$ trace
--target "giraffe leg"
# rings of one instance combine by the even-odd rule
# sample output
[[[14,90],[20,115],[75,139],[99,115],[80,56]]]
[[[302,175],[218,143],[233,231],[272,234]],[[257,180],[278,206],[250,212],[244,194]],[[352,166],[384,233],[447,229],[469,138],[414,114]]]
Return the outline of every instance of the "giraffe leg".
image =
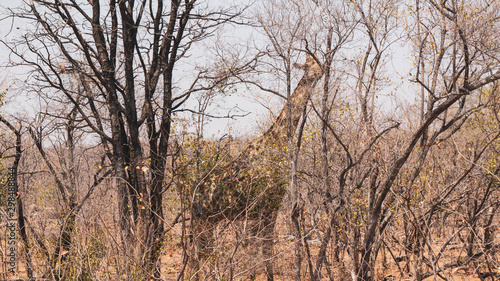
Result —
[[[265,261],[265,268],[267,279],[269,281],[274,281],[274,276],[273,263],[274,255],[273,251],[274,243],[274,230],[276,222],[277,216],[277,211],[273,211],[271,214],[267,215],[264,221],[264,224],[262,232],[262,251],[263,257]]]
[[[259,221],[255,221],[251,220],[253,221],[249,221],[250,226],[250,237],[248,237],[248,244],[247,244],[249,256],[253,261],[257,261],[259,258],[259,250],[260,246],[259,239],[259,226],[260,222]],[[258,267],[253,264],[251,264],[252,268],[248,279],[252,281],[256,280],[257,275]]]
[[[190,270],[191,280],[201,280],[205,278],[205,271],[200,265],[204,264],[204,261],[212,255],[214,244],[214,228],[211,222],[197,222],[194,228],[195,230],[191,237],[192,241],[194,245],[194,254],[191,259],[190,266]]]

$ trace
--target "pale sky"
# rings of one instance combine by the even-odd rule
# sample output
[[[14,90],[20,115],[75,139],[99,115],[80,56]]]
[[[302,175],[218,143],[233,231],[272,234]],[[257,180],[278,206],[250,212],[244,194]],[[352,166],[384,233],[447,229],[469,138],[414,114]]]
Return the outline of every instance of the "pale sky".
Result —
[[[228,120],[214,119],[207,128],[205,137],[217,137],[227,133],[234,134],[244,134],[255,130],[259,125],[263,118],[269,114],[266,108],[258,104],[253,98],[246,96],[243,92],[227,98],[219,99],[221,107],[226,108],[237,106],[251,113],[247,117],[234,120]],[[397,105],[394,101],[393,97],[384,97],[384,91],[387,95],[392,92],[397,92],[397,96],[400,101],[406,98],[414,99],[415,95],[412,88],[407,78],[407,74],[411,67],[411,62],[407,58],[407,48],[395,44],[392,48],[394,58],[386,66],[387,71],[394,85],[382,91],[379,102],[383,104],[383,107],[390,111]],[[12,101],[7,108],[1,109],[6,113],[16,114],[23,111],[30,112],[36,111],[37,103],[35,99],[28,100],[24,97],[16,97],[11,95],[8,99]],[[11,19],[4,18],[0,25],[0,35],[3,39],[10,32],[10,36],[18,34],[21,35],[27,26],[22,21],[17,20],[13,23]],[[2,68],[0,73],[0,77],[7,77],[7,83],[12,83],[11,77],[19,78],[23,79],[22,69],[15,70]],[[0,64],[5,66],[8,62],[9,53],[3,45],[0,45]],[[1,0],[3,7],[13,8],[22,4],[22,0]],[[267,106],[279,104],[279,100],[273,97],[269,97],[269,99],[260,100]],[[233,3],[233,1],[219,1],[223,3],[228,2]],[[23,81],[16,82],[18,87]],[[219,108],[221,115],[223,110]],[[408,102],[415,102],[412,100],[408,100]],[[214,106],[213,111],[218,107]]]

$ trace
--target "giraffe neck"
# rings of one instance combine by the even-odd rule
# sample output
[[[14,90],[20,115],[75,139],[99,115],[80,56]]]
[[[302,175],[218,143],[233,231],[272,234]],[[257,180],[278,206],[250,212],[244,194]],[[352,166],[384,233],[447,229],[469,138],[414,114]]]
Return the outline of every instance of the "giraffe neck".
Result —
[[[269,144],[281,144],[286,143],[287,135],[287,131],[294,132],[296,129],[310,97],[315,84],[319,81],[322,76],[321,66],[313,59],[309,57],[304,66],[305,71],[303,76],[287,102],[280,112],[280,114],[271,126],[257,141],[263,142]]]

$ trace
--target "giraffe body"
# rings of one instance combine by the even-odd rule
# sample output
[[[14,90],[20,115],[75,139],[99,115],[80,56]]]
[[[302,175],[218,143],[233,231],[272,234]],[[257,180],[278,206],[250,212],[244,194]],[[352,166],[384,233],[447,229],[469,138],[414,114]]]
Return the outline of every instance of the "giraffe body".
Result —
[[[222,167],[213,169],[197,192],[195,203],[195,216],[201,231],[214,228],[215,225],[224,220],[230,220],[249,219],[255,222],[254,231],[257,235],[266,236],[260,241],[266,241],[270,239],[271,243],[261,242],[262,251],[265,256],[272,255],[272,236],[277,214],[285,194],[288,183],[286,178],[288,174],[287,152],[288,138],[286,130],[295,131],[315,85],[322,76],[322,70],[319,64],[311,57],[307,56],[303,75],[283,109],[268,130],[245,146],[237,157]],[[267,258],[265,264],[268,280],[273,280],[271,260]],[[209,248],[210,240],[209,235],[203,239],[201,248]]]

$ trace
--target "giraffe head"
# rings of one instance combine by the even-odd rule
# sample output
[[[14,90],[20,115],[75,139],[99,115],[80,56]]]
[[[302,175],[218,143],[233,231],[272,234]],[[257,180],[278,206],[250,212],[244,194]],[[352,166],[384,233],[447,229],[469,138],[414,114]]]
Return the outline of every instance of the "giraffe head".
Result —
[[[306,55],[306,61],[302,68],[303,68],[305,72],[304,75],[305,77],[310,78],[315,80],[319,78],[318,76],[321,76],[323,71],[321,66],[311,55],[307,54]]]

